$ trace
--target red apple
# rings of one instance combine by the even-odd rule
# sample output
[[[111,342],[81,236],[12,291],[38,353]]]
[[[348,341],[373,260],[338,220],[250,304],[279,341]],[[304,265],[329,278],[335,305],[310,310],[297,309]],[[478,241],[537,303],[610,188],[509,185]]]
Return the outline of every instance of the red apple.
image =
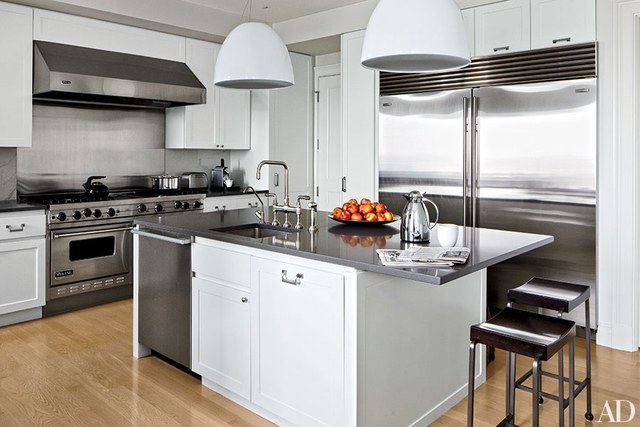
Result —
[[[344,210],[343,210],[341,214],[341,215],[340,219],[345,220],[349,220],[351,219],[351,215],[348,211]]]
[[[360,213],[366,216],[369,213],[373,212],[373,207],[369,204],[364,204],[360,205]]]
[[[386,221],[391,221],[393,218],[392,212],[386,211],[385,210],[384,215]]]
[[[358,204],[357,200],[353,198],[349,199],[347,203],[351,204],[356,205]]]
[[[362,200],[361,198],[360,204],[363,205],[367,204],[371,204],[371,200],[367,199],[368,198],[363,198]]]
[[[351,220],[356,221],[362,221],[364,218],[362,214],[356,212],[351,215]]]
[[[347,209],[351,215],[358,213],[358,205],[350,204],[347,207]]]
[[[374,212],[370,212],[365,215],[365,220],[369,222],[377,222],[378,220],[377,214],[373,213]]]
[[[381,203],[377,203],[375,207],[375,211],[378,213],[382,213],[386,212],[386,207],[385,205]]]

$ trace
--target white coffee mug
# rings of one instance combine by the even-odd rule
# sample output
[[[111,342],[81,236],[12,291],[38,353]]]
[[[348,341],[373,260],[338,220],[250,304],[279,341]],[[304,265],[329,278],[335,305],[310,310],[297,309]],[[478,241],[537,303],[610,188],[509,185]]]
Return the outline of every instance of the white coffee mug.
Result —
[[[458,226],[454,224],[438,224],[437,229],[437,237],[439,242],[442,247],[451,247],[455,246],[458,238]]]

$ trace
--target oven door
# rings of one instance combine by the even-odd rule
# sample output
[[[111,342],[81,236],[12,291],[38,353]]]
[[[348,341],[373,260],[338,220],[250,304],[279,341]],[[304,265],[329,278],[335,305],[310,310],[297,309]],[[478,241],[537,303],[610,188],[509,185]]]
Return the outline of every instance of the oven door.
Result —
[[[125,274],[131,272],[132,242],[132,222],[125,223],[52,230],[50,234],[50,286],[54,287],[65,284],[109,276]]]

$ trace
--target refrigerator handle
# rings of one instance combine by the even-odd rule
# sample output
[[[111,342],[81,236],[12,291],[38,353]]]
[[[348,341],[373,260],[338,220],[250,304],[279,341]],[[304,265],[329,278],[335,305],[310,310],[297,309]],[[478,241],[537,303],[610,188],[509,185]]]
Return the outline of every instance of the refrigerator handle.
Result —
[[[470,188],[471,190],[471,226],[476,227],[477,225],[477,193],[478,189],[477,185],[478,181],[478,102],[478,97],[474,96],[473,95],[471,105],[471,172],[470,170],[471,178]]]
[[[469,215],[468,208],[468,154],[469,147],[468,141],[469,137],[468,133],[469,115],[469,97],[463,97],[463,176],[462,178],[463,184],[462,188],[463,192],[463,226],[466,227],[467,225]]]

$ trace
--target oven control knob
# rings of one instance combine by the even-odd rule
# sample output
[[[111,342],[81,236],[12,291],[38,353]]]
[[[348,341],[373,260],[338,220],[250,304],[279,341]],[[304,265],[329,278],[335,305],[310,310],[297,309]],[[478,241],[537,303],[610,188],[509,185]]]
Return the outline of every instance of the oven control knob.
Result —
[[[92,216],[92,212],[91,209],[87,208],[86,207],[83,211],[83,215],[86,217],[90,217]]]
[[[60,221],[65,221],[66,219],[66,214],[64,212],[60,212],[54,217]]]
[[[200,208],[202,205],[203,204],[199,201],[195,201],[193,204],[193,207],[196,209]]]
[[[190,206],[189,202],[184,202],[183,205],[183,209],[188,209]]]
[[[145,204],[139,204],[138,207],[138,211],[142,213],[147,211],[147,208]]]
[[[101,210],[97,209],[95,209],[93,213],[94,217],[99,218],[103,215],[102,214]]]
[[[183,203],[179,201],[175,201],[177,202],[174,202],[174,208],[179,209],[183,207]]]
[[[156,213],[157,212],[162,212],[163,208],[164,207],[160,204],[156,204],[154,209]]]
[[[82,215],[83,214],[79,211],[75,211],[72,215],[72,217],[76,220],[77,220],[81,219]]]
[[[112,217],[115,216],[116,213],[115,209],[111,208],[109,208],[107,212],[108,216]]]

